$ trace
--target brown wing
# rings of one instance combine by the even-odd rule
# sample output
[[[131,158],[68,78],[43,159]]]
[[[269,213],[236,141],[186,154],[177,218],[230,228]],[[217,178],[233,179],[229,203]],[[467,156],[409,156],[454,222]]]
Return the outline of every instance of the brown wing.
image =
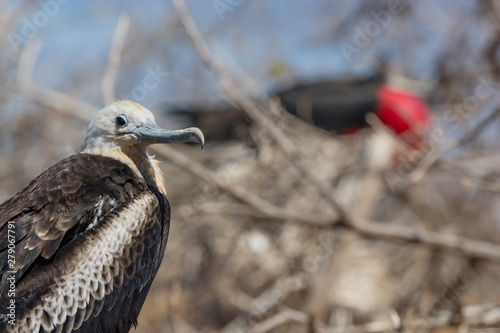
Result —
[[[49,263],[56,252],[70,242],[82,232],[99,224],[103,217],[148,188],[142,179],[137,177],[129,167],[122,163],[113,159],[101,156],[85,154],[76,154],[61,161],[42,173],[23,190],[5,202],[0,207],[0,295],[4,295],[9,286],[6,280],[9,271],[16,271],[16,281],[21,281],[35,261],[41,264]],[[11,245],[12,241],[15,245],[14,252]]]
[[[170,210],[166,198],[160,194],[146,190],[105,216],[99,225],[83,233],[56,254],[50,265],[36,265],[16,288],[16,310],[17,324],[14,328],[3,324],[7,329],[12,328],[14,332],[45,332],[50,331],[73,332],[128,332],[136,320],[162,259],[168,235]],[[0,321],[0,332],[3,325]]]

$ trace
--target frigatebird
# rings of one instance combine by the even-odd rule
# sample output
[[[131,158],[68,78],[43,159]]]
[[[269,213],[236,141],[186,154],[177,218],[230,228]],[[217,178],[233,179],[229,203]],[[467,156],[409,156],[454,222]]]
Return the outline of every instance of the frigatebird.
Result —
[[[147,146],[157,143],[195,142],[204,145],[204,137],[199,129],[166,130],[156,125],[154,116],[149,110],[134,102],[122,101],[111,104],[99,111],[89,125],[83,151],[60,161],[38,176],[24,189],[0,205],[0,332],[128,332],[132,325],[136,325],[139,313],[162,260],[167,242],[170,220],[170,206],[167,200],[162,173],[156,160],[147,153]]]
[[[303,120],[317,127],[339,134],[351,134],[368,125],[365,117],[370,113],[374,113],[386,127],[410,146],[416,149],[426,139],[431,127],[430,112],[424,100],[407,90],[383,83],[378,76],[363,80],[345,80],[335,81],[331,80],[306,83],[300,83],[282,90],[275,91],[271,95],[279,98],[285,110]],[[251,121],[242,110],[234,106],[222,102],[211,105],[201,104],[172,105],[168,107],[169,114],[183,118],[191,125],[202,127],[208,140],[219,140],[238,139],[249,140],[250,133],[249,128]]]

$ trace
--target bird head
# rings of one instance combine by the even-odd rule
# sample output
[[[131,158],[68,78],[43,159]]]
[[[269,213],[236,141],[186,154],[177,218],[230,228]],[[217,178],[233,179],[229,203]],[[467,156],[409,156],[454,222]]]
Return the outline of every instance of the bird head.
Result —
[[[153,113],[139,104],[129,101],[118,101],[100,110],[95,116],[89,125],[84,147],[84,151],[101,152],[105,150],[125,150],[130,147],[138,147],[144,149],[151,144],[160,143],[170,143],[191,142],[200,143],[203,149],[204,143],[204,137],[202,132],[197,128],[190,128],[178,130],[169,130],[159,127],[156,123]]]
[[[146,150],[149,145],[160,143],[170,143],[193,142],[198,143],[204,148],[204,136],[200,129],[194,127],[178,130],[169,130],[161,128],[156,124],[154,115],[147,109],[139,104],[129,101],[118,101],[102,109],[95,115],[88,128],[83,152],[86,153],[106,156],[114,158],[128,165],[137,173],[143,177],[148,185],[164,192],[163,183],[163,178],[155,160],[147,154]]]

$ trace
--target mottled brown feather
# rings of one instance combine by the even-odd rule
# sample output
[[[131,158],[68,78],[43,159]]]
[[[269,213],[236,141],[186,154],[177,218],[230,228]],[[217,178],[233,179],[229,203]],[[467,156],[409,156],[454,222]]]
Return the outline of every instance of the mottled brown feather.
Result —
[[[55,278],[64,274],[64,270],[73,257],[77,256],[86,237],[98,237],[100,228],[109,223],[117,223],[116,214],[134,204],[134,200],[139,197],[149,196],[154,203],[147,213],[150,218],[144,230],[133,230],[134,240],[131,246],[124,249],[121,257],[114,258],[112,264],[96,274],[94,283],[98,283],[97,297],[104,296],[103,300],[91,297],[86,307],[79,308],[74,315],[67,315],[66,323],[54,329],[67,331],[71,328],[79,332],[127,332],[136,320],[152,281],[157,271],[164,252],[168,235],[170,209],[167,199],[161,194],[150,190],[142,179],[137,176],[128,166],[112,158],[81,153],[64,159],[40,175],[23,190],[0,205],[0,306],[4,306],[8,300],[5,292],[8,287],[6,278],[10,269],[7,265],[7,242],[6,232],[9,221],[13,221],[16,228],[16,265],[18,286],[17,295],[17,317],[22,319],[24,315],[45,305],[39,303],[40,296],[50,294]],[[43,311],[43,321],[50,321],[49,315]],[[0,333],[6,329],[5,323],[0,322]],[[69,314],[72,302],[66,300]]]

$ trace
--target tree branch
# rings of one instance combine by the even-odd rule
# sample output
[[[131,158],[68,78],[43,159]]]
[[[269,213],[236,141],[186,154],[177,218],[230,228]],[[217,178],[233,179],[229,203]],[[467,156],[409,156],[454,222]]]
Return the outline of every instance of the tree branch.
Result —
[[[114,86],[124,44],[128,31],[130,20],[129,16],[126,14],[121,14],[116,25],[115,32],[109,55],[108,65],[102,80],[102,93],[105,106],[112,103],[116,100]]]
[[[201,35],[201,34],[189,13],[183,0],[171,0],[176,10],[180,20],[186,31],[200,58],[205,65],[216,74],[221,85],[227,93],[236,103],[244,111],[259,125],[267,131],[275,141],[280,150],[284,152],[290,161],[319,191],[323,197],[327,199],[346,224],[353,224],[354,222],[347,210],[334,198],[332,188],[324,181],[318,178],[314,171],[313,166],[303,160],[294,144],[284,133],[281,128],[274,123],[255,103],[239,90],[234,81],[224,68],[219,63],[215,61],[210,50]],[[269,107],[270,101],[265,104]]]

